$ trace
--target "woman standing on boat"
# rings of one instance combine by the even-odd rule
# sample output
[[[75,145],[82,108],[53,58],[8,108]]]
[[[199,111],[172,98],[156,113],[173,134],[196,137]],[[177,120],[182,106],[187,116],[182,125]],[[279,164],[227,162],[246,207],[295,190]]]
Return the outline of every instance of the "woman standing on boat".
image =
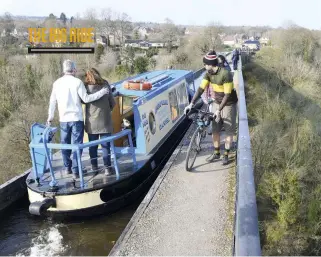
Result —
[[[112,117],[111,113],[115,105],[115,101],[111,92],[107,95],[96,101],[86,104],[86,112],[85,123],[85,131],[87,132],[89,141],[92,141],[104,138],[110,136],[113,131]],[[92,94],[98,91],[107,85],[110,89],[109,83],[101,77],[100,73],[94,68],[90,68],[86,73],[85,82],[88,94]],[[111,159],[110,142],[102,144],[103,159],[105,175],[113,174],[113,170],[111,166]],[[89,153],[91,161],[92,170],[96,172],[98,171],[98,162],[97,157],[98,145],[96,146],[89,147]]]

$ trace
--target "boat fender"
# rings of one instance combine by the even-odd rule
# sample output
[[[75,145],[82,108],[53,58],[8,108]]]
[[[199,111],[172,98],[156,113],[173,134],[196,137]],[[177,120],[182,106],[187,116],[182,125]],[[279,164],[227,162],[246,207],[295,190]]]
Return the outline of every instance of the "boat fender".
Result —
[[[46,198],[42,201],[38,201],[34,202],[29,205],[29,210],[30,214],[42,216],[40,215],[43,215],[45,211],[47,211],[50,207],[54,207],[56,206],[56,202],[55,199],[51,198]]]

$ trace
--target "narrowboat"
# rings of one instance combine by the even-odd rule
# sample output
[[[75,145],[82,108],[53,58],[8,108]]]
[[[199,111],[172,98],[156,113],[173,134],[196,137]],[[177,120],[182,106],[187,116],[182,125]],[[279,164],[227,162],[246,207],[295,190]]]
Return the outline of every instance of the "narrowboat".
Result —
[[[112,113],[114,132],[110,137],[81,144],[59,144],[59,138],[56,139],[59,128],[46,126],[38,123],[32,124],[31,131],[30,153],[32,162],[32,167],[26,181],[29,200],[29,212],[34,215],[47,216],[86,216],[104,213],[110,213],[132,202],[146,192],[156,178],[178,143],[190,125],[191,121],[185,118],[183,111],[188,104],[195,89],[194,80],[201,75],[202,71],[197,72],[182,70],[163,70],[143,73],[114,84],[116,105]],[[115,174],[106,176],[103,171],[99,172],[91,172],[88,147],[101,144],[103,142],[110,142],[112,162]],[[77,153],[77,160],[80,172],[78,180],[64,173],[60,149],[69,149]],[[101,153],[99,152],[98,162],[100,167],[103,167]],[[83,170],[87,170],[86,174]]]

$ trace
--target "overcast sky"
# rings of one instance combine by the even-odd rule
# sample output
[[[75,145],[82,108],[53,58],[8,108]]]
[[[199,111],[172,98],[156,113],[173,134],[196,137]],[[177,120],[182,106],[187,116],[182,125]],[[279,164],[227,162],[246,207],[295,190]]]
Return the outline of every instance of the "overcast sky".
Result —
[[[62,11],[69,17],[74,16],[78,13],[82,15],[87,8],[96,8],[99,14],[102,8],[110,8],[115,11],[127,13],[133,21],[140,21],[163,22],[165,18],[170,18],[175,24],[194,25],[206,25],[211,22],[219,22],[224,25],[269,25],[273,27],[282,26],[285,21],[291,20],[298,25],[312,29],[321,29],[321,0],[306,0],[302,1],[294,0],[219,0],[190,0],[190,2],[181,0],[112,0],[34,0],[30,1],[24,0],[1,0],[0,9],[0,13],[9,12],[14,15],[46,16],[53,12],[58,17]]]

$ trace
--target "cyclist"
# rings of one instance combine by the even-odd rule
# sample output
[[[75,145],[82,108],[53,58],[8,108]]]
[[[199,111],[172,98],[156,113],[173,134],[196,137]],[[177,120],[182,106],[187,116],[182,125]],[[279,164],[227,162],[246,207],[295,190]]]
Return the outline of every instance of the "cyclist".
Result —
[[[215,101],[212,105],[212,112],[214,113],[215,119],[212,124],[213,135],[212,133],[214,148],[214,153],[206,159],[209,163],[220,158],[220,132],[222,124],[221,120],[222,118],[226,134],[225,145],[225,149],[222,164],[224,165],[228,164],[228,155],[230,151],[236,124],[236,110],[237,97],[233,82],[233,75],[226,69],[218,66],[218,58],[215,51],[209,51],[203,58],[203,62],[205,66],[206,72],[201,83],[201,84],[193,97],[190,104],[185,108],[184,113],[187,114],[191,109],[207,87],[212,87],[215,94]]]

